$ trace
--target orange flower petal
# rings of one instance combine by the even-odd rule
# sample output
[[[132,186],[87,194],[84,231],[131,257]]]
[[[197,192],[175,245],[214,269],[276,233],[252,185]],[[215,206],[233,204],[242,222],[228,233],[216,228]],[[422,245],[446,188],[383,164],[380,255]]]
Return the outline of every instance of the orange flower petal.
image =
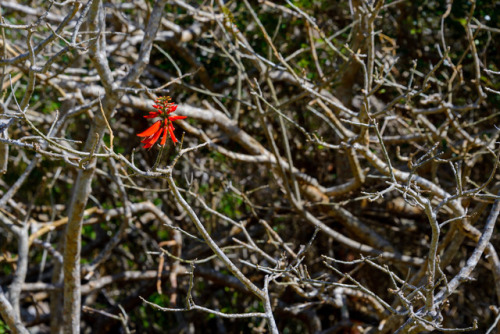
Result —
[[[163,128],[158,131],[152,136],[143,141],[145,144],[144,148],[149,148],[153,146],[156,143],[164,129]]]
[[[144,131],[138,134],[137,135],[137,136],[142,137],[147,137],[151,136],[157,132],[161,125],[162,121],[160,120],[156,122],[150,127]]]
[[[170,123],[168,127],[168,130],[173,143],[176,144],[174,143],[178,142],[177,138],[175,136],[174,131],[173,133],[174,128],[172,124]]]
[[[148,137],[142,140],[141,143],[145,143],[146,144],[150,142],[152,140],[153,136],[149,136],[151,137]]]
[[[168,113],[172,113],[176,111],[174,110],[176,110],[178,106],[177,105],[173,105],[173,106],[169,108]]]
[[[153,118],[157,117],[161,115],[161,112],[159,111],[155,111],[157,112],[149,112],[149,115],[142,116],[145,118]]]
[[[179,120],[182,119],[186,119],[187,117],[188,116],[173,115],[175,116],[170,116],[167,118],[171,121]]]
[[[160,145],[163,146],[165,145],[167,137],[167,128],[166,125],[163,129],[163,134],[162,139]]]

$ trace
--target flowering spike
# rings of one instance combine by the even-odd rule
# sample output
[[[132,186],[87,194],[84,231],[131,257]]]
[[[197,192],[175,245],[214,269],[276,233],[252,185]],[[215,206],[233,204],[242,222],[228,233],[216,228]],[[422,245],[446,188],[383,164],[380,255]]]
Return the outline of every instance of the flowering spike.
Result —
[[[157,121],[150,127],[136,136],[146,137],[140,142],[144,144],[144,148],[148,149],[152,147],[158,140],[161,136],[160,146],[165,146],[167,138],[169,136],[174,144],[179,141],[178,140],[175,135],[174,130],[173,121],[179,120],[188,118],[186,117],[188,116],[170,115],[177,110],[177,105],[170,102],[172,98],[168,97],[160,97],[155,100],[155,104],[152,105],[157,111],[150,111],[148,115],[142,116],[145,118],[151,118],[162,117],[162,119]]]

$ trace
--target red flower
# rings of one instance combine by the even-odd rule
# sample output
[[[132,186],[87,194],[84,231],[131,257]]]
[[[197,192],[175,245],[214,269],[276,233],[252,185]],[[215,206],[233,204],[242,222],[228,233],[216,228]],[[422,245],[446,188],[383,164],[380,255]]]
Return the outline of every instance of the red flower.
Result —
[[[156,121],[151,127],[136,135],[140,137],[146,137],[141,141],[144,145],[144,148],[151,148],[158,140],[163,133],[160,145],[164,146],[168,135],[166,134],[168,133],[174,145],[178,141],[174,133],[173,121],[187,118],[187,116],[180,116],[176,115],[170,116],[177,108],[175,104],[170,102],[171,98],[169,97],[159,97],[152,106],[158,110],[148,113],[150,114],[143,117],[146,118],[152,118],[161,117],[164,119]]]

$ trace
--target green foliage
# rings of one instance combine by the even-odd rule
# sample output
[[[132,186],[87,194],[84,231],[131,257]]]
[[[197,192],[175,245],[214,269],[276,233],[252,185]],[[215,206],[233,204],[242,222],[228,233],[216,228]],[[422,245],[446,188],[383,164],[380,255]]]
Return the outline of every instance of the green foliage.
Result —
[[[225,193],[220,201],[219,208],[220,212],[221,212],[227,216],[234,219],[238,219],[241,215],[242,214],[241,207],[243,203],[243,200],[233,194],[227,193]]]
[[[7,264],[4,264],[0,266],[2,275],[3,276],[11,275],[13,272],[12,266]]]
[[[84,225],[82,228],[82,236],[90,239],[93,240],[96,238],[96,233],[94,227],[91,225]]]
[[[9,327],[1,320],[3,319],[0,319],[0,334],[6,334],[11,332]]]
[[[153,293],[153,294],[149,296],[148,301],[149,301],[156,304],[161,306],[166,307],[169,305],[169,299],[167,295],[163,294]]]

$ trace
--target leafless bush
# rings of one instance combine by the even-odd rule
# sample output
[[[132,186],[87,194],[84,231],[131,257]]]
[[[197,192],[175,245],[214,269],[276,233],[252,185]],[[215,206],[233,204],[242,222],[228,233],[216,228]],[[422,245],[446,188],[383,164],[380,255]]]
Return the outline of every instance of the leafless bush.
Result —
[[[123,332],[202,332],[373,333],[414,333],[436,331],[494,331],[500,316],[500,264],[496,248],[499,240],[493,233],[500,208],[498,164],[499,74],[497,8],[488,2],[457,4],[368,1],[331,2],[327,1],[158,1],[31,1],[2,1],[0,23],[1,110],[0,167],[4,174],[0,186],[0,332],[7,326],[14,332],[86,333]],[[171,96],[186,120],[176,121],[179,143],[142,148],[137,134],[152,124],[143,118],[159,96]]]

